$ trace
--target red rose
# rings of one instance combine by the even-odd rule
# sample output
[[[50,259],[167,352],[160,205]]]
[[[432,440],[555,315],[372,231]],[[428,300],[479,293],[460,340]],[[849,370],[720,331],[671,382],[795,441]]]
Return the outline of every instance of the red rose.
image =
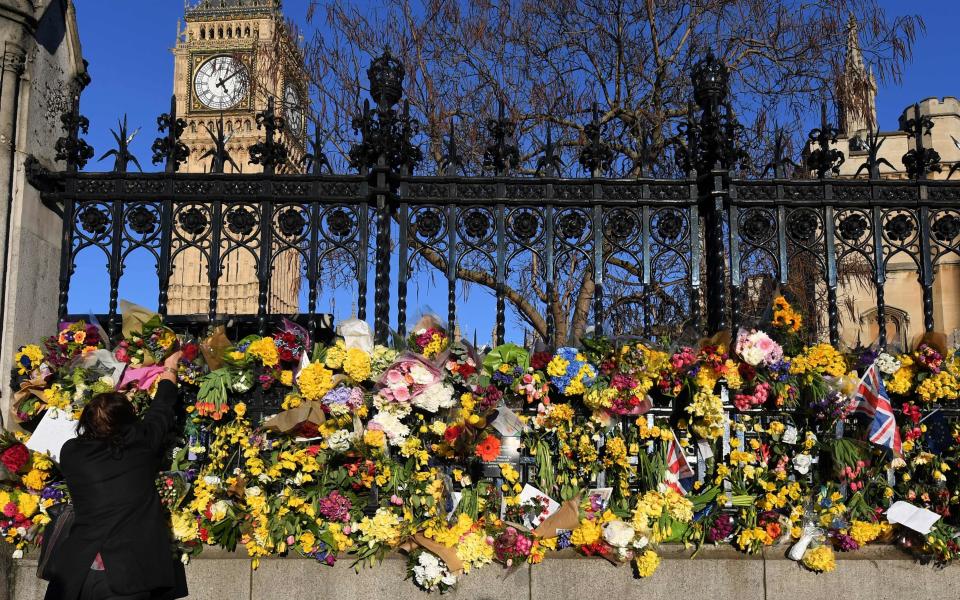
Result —
[[[533,354],[530,361],[531,367],[535,370],[544,370],[552,358],[552,354],[548,352],[538,352]]]
[[[9,447],[0,454],[0,460],[10,473],[15,474],[29,461],[30,454],[27,448],[22,444],[17,443]]]
[[[444,433],[444,440],[448,443],[453,443],[459,436],[461,432],[462,428],[455,425],[447,427]]]
[[[186,361],[191,362],[195,360],[198,354],[199,349],[197,344],[193,343],[189,343],[184,345],[182,349],[183,357]]]

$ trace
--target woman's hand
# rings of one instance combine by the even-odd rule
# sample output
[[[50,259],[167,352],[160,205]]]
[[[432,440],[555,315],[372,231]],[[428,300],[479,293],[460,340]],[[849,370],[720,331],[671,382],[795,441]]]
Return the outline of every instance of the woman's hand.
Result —
[[[163,362],[164,372],[157,378],[160,380],[167,380],[176,383],[177,379],[176,375],[179,363],[183,352],[178,350],[167,357]]]

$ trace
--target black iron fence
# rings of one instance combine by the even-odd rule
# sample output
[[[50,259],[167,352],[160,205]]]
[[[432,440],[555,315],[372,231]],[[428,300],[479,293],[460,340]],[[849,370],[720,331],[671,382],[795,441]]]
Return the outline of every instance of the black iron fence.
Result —
[[[865,179],[829,178],[843,158],[834,148],[837,131],[825,123],[812,133],[807,166],[818,178],[807,180],[784,179],[782,156],[773,157],[775,179],[739,180],[729,172],[742,157],[736,146],[737,125],[727,103],[726,69],[710,55],[693,70],[695,109],[677,145],[686,177],[673,180],[601,177],[612,156],[595,121],[580,160],[589,177],[562,178],[548,144],[537,176],[509,176],[518,156],[511,122],[502,116],[490,122],[491,142],[483,160],[490,176],[460,176],[454,148],[442,176],[411,175],[421,154],[411,140],[413,124],[402,102],[403,69],[387,54],[368,71],[375,107],[365,105],[355,124],[363,139],[349,153],[358,174],[332,174],[319,152],[309,157],[308,174],[276,174],[288,157],[276,132],[282,125],[271,104],[258,120],[266,129],[265,140],[251,148],[251,161],[264,166],[261,174],[222,173],[228,160],[219,144],[211,153],[211,174],[178,173],[188,151],[179,140],[184,125],[173,110],[158,120],[164,135],[154,144],[155,162],[166,162],[164,173],[126,173],[131,154],[121,144],[113,173],[79,172],[93,151],[79,137],[85,126],[77,100],[64,122],[67,134],[57,145],[67,169],[52,174],[30,160],[29,175],[47,205],[63,215],[59,315],[65,316],[76,257],[89,247],[104,252],[109,266],[108,328],[118,329],[118,294],[126,262],[133,251],[146,250],[154,259],[159,286],[158,310],[166,315],[172,271],[187,250],[200,255],[210,292],[206,314],[184,317],[194,324],[246,316],[255,328],[265,333],[276,313],[270,300],[272,275],[279,257],[294,254],[302,268],[307,303],[300,318],[314,331],[321,325],[317,297],[327,290],[329,263],[354,278],[357,315],[364,320],[370,303],[376,339],[384,342],[392,329],[402,334],[409,328],[408,286],[419,271],[430,270],[446,281],[448,323],[458,323],[457,287],[464,281],[491,289],[495,299],[495,342],[505,339],[508,305],[521,308],[529,327],[546,343],[561,343],[578,329],[570,323],[590,324],[596,333],[632,333],[654,337],[691,329],[704,334],[750,323],[777,286],[803,296],[813,335],[837,343],[840,333],[839,290],[845,267],[860,274],[874,290],[880,345],[887,344],[884,285],[891,260],[908,260],[916,266],[925,330],[935,329],[934,282],[939,264],[952,254],[960,259],[960,182],[928,180],[928,174],[939,169],[937,153],[923,147],[924,122],[917,124],[915,147],[903,159],[911,180],[880,180],[877,152],[868,153]],[[250,255],[259,289],[256,312],[249,315],[225,315],[217,298],[225,259],[236,252]]]

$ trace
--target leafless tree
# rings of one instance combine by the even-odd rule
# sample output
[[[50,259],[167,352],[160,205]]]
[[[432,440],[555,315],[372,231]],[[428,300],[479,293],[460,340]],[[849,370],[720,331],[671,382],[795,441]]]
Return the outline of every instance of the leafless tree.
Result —
[[[454,121],[458,145],[468,173],[480,172],[486,137],[485,122],[502,101],[516,125],[522,172],[534,173],[548,126],[567,172],[577,172],[577,148],[584,139],[591,105],[598,102],[605,140],[617,154],[609,173],[615,176],[671,176],[677,173],[672,140],[688,115],[690,66],[710,49],[730,67],[732,104],[744,129],[742,144],[760,166],[767,162],[775,122],[789,134],[788,148],[796,152],[803,142],[802,128],[817,115],[812,108],[829,99],[843,70],[849,18],[857,19],[864,56],[874,66],[878,82],[898,81],[911,56],[911,46],[924,23],[916,16],[889,16],[875,0],[526,0],[505,1],[385,0],[375,6],[332,0],[313,0],[307,18],[314,32],[300,32],[314,98],[315,123],[326,134],[334,165],[346,169],[346,155],[357,136],[350,126],[364,95],[366,66],[387,46],[406,65],[405,93],[421,126],[419,140],[427,157],[420,169],[430,172],[442,164],[450,122]],[[506,295],[524,322],[542,337],[546,334],[545,306],[553,303],[558,340],[582,335],[589,320],[594,283],[587,257],[573,256],[565,264],[552,299],[547,298],[540,265],[533,258],[513,271]],[[614,318],[640,317],[637,307],[657,296],[666,310],[684,312],[674,305],[678,296],[667,288],[638,290],[628,280],[638,276],[636,263],[618,257],[624,277],[609,284]],[[458,273],[460,280],[491,288],[494,279],[483,265],[465,263]],[[667,280],[682,276],[682,264],[662,265]]]

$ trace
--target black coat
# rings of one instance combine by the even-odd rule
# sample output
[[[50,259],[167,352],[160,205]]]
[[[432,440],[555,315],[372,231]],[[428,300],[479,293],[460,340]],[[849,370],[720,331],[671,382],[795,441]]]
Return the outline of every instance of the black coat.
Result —
[[[124,443],[120,453],[106,441],[77,438],[69,441],[62,447],[60,468],[70,492],[75,512],[75,520],[68,536],[51,559],[52,575],[45,600],[76,600],[98,551],[102,557],[111,590],[119,596],[150,591],[153,598],[171,599],[185,597],[187,593],[183,566],[172,550],[168,520],[162,508],[155,483],[160,468],[165,438],[173,426],[178,395],[177,387],[168,381],[160,381],[154,400],[139,421],[122,434]]]

